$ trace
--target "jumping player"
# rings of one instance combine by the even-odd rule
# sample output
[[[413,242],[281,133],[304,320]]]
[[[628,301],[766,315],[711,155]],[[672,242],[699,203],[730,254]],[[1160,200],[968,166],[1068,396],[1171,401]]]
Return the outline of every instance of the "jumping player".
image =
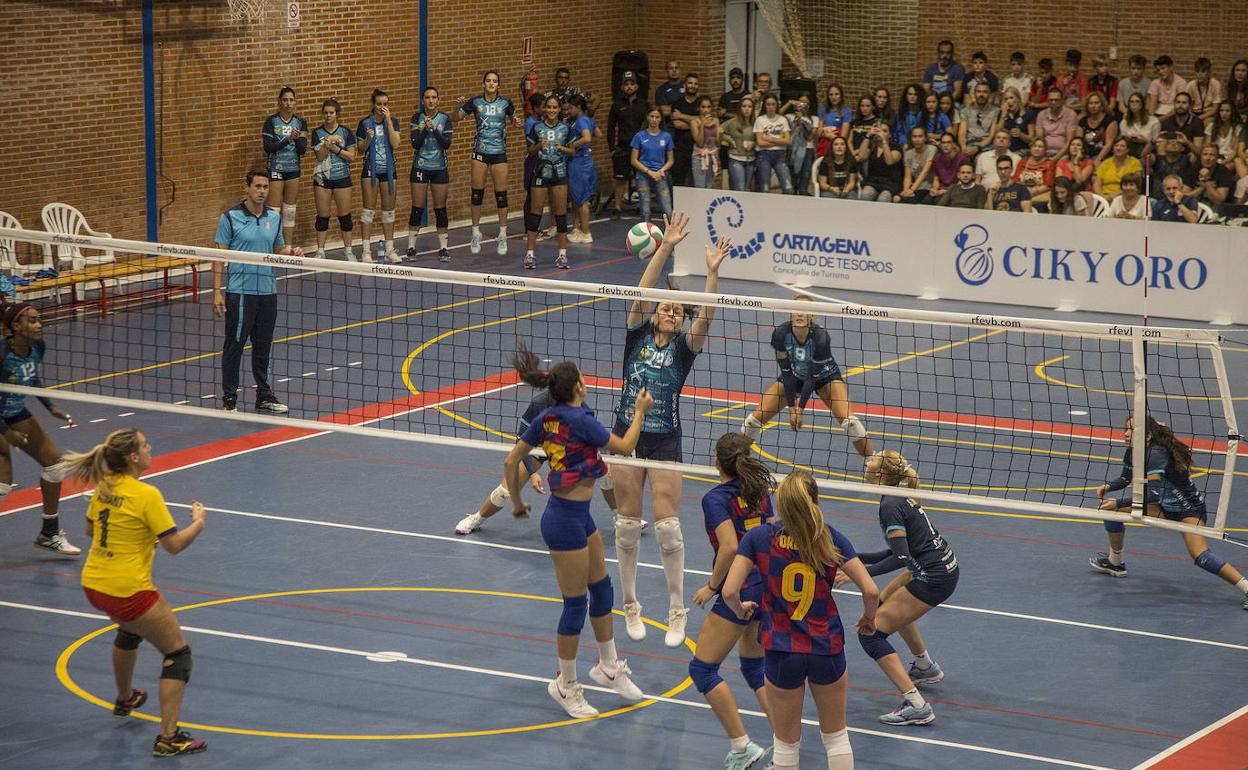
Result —
[[[451,146],[454,128],[450,116],[438,109],[440,100],[438,90],[431,86],[425,89],[422,99],[422,108],[412,118],[410,128],[412,146],[414,150],[413,163],[410,176],[412,205],[409,217],[409,231],[406,255],[409,260],[416,256],[415,244],[425,211],[428,191],[432,190],[434,212],[439,244],[439,262],[449,262],[448,237],[449,218],[446,206],[449,187],[447,152]]]
[[[377,206],[381,207],[384,242],[384,260],[392,262],[401,261],[393,247],[395,212],[395,152],[400,139],[398,119],[390,114],[387,93],[377,88],[371,94],[372,111],[356,126],[357,144],[363,159],[362,180],[363,207],[361,214],[363,253],[362,262],[373,262],[370,236]]]
[[[296,222],[296,206],[301,174],[301,159],[307,150],[308,125],[305,119],[295,114],[296,96],[294,90],[288,86],[283,86],[278,93],[278,111],[266,119],[262,132],[264,151],[268,159],[268,172],[270,179],[269,206],[280,209],[285,241],[290,244]]]
[[[491,69],[483,75],[483,94],[472,97],[460,97],[457,101],[460,108],[451,115],[455,122],[472,114],[475,118],[476,134],[470,164],[470,177],[471,191],[470,206],[472,225],[470,252],[475,255],[480,252],[482,236],[479,226],[487,171],[491,179],[498,212],[499,229],[497,241],[497,254],[503,255],[507,253],[508,171],[506,152],[505,130],[509,121],[517,127],[523,126],[511,101],[499,93],[499,73]]]

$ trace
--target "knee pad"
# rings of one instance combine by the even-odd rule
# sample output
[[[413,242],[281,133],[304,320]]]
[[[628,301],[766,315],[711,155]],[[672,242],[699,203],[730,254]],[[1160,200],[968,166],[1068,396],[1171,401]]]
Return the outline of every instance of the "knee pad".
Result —
[[[541,215],[542,214],[534,213],[526,209],[524,213],[524,224],[526,232],[536,232],[540,229]]]
[[[361,222],[365,224],[371,224],[374,220],[375,212],[373,209],[363,208],[361,214]]]
[[[297,206],[294,204],[284,203],[281,208],[282,227],[287,228],[295,227]]]
[[[509,492],[505,485],[501,484],[491,492],[489,497],[490,503],[501,509],[510,498]]]
[[[1103,524],[1105,530],[1109,533],[1116,534],[1125,532],[1125,525],[1123,522],[1115,521],[1104,521]]]
[[[830,759],[835,757],[847,755],[852,756],[852,749],[846,728],[839,731],[831,733],[825,733],[821,731],[821,739],[827,755]]]
[[[474,206],[479,206],[482,204],[484,197],[484,188],[472,188],[470,192],[470,203]]]
[[[434,209],[436,227],[443,230],[447,229],[449,225],[449,221],[448,212],[446,207],[443,207]]]
[[[614,487],[613,478],[609,472],[599,479],[599,486],[602,491],[611,491]]]
[[[504,190],[504,191],[494,193],[497,208],[503,209],[508,208],[508,192]]]
[[[413,206],[410,210],[408,223],[409,227],[420,227],[422,219],[424,213],[424,209]]]
[[[679,520],[675,517],[658,520],[655,524],[655,534],[661,549],[662,553],[673,553],[683,550],[684,546]]]
[[[352,215],[348,213],[349,214],[341,215],[338,218],[340,229],[344,232],[349,232],[353,230],[353,222]]]
[[[617,551],[630,551],[636,553],[639,549],[641,534],[641,522],[639,518],[632,518],[617,516],[615,520],[615,542]]]
[[[557,630],[559,635],[570,636],[579,636],[583,628],[587,612],[588,601],[586,594],[574,597],[563,596],[563,602],[564,606],[560,618]]]
[[[591,618],[601,617],[611,613],[613,606],[614,598],[613,587],[609,576],[606,576],[599,581],[588,586],[589,604],[589,614]]]
[[[43,468],[40,475],[41,480],[51,483],[59,483],[63,481],[67,478],[71,471],[70,465],[63,459],[55,463]]]
[[[720,663],[713,664],[702,661],[695,656],[690,661],[688,668],[689,676],[699,693],[705,694],[711,691],[723,681],[719,673]]]
[[[14,489],[14,485],[10,483],[0,483],[0,500],[2,500]]]
[[[192,656],[189,645],[165,655],[162,664],[161,679],[172,679],[188,683],[192,668]]]
[[[800,760],[800,740],[795,743],[786,743],[773,734],[773,763],[779,767],[798,767]]]
[[[840,422],[840,424],[852,441],[858,441],[867,437],[867,431],[862,423],[856,415],[851,415]]]
[[[741,673],[751,690],[757,690],[763,687],[765,683],[765,665],[763,657],[752,658],[741,656],[739,659],[740,669]]]
[[[384,210],[382,213],[382,219],[383,223],[388,224],[393,224],[396,218],[394,209]]]
[[[325,216],[318,216],[315,219],[314,229],[318,232],[325,232],[329,230],[329,217]]]
[[[114,642],[115,647],[122,650],[131,651],[138,649],[144,639],[140,636],[118,629]]]
[[[891,654],[895,654],[895,650],[887,640],[888,635],[878,631],[871,635],[865,635],[859,634],[858,638],[863,649],[872,659],[877,661]]]
[[[1200,568],[1212,574],[1217,575],[1226,563],[1225,561],[1210,550],[1207,549],[1194,558],[1194,563]]]
[[[554,216],[557,232],[564,233],[568,232],[567,218],[566,214]]]

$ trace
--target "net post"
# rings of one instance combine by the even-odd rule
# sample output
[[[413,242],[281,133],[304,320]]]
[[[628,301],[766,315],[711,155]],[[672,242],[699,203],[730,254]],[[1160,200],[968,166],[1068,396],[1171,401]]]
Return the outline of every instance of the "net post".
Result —
[[[1218,504],[1213,525],[1216,530],[1225,531],[1227,515],[1230,501],[1235,463],[1240,438],[1238,432],[1237,421],[1229,385],[1222,348],[1220,343],[1211,346],[1210,352],[1219,389],[1226,427],[1227,443],[1223,473],[1220,489]]]
[[[1137,519],[1142,519],[1146,511],[1146,459],[1145,454],[1146,448],[1147,385],[1146,351],[1143,335],[1143,327],[1133,327],[1132,342],[1133,394],[1132,473],[1132,516]]]

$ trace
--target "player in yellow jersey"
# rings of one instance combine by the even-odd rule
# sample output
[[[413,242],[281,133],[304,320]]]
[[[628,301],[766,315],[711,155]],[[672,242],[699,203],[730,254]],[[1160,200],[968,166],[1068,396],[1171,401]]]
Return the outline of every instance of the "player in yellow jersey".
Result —
[[[194,739],[177,727],[180,706],[192,666],[191,652],[171,607],[152,583],[151,568],[157,542],[173,555],[187,548],[204,529],[204,505],[192,502],[192,524],[180,531],[157,488],[137,478],[151,465],[151,447],[144,436],[133,428],[111,432],[104,442],[85,454],[70,453],[64,458],[70,474],[96,487],[87,511],[86,532],[92,543],[80,579],[89,602],[119,624],[112,657],[118,696],[112,713],[125,717],[146,701],[147,692],[131,687],[138,647],[145,638],[163,654],[160,678],[161,731],[152,749],[156,757],[200,752],[206,748],[206,741]]]

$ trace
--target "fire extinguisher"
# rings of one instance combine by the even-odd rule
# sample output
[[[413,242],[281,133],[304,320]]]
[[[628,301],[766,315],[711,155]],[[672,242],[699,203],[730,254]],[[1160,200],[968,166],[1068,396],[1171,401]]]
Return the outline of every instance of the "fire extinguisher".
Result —
[[[538,71],[536,67],[530,67],[526,74],[522,78],[520,84],[520,93],[524,103],[524,109],[527,114],[535,114],[529,102],[530,99],[533,95],[538,93]]]

